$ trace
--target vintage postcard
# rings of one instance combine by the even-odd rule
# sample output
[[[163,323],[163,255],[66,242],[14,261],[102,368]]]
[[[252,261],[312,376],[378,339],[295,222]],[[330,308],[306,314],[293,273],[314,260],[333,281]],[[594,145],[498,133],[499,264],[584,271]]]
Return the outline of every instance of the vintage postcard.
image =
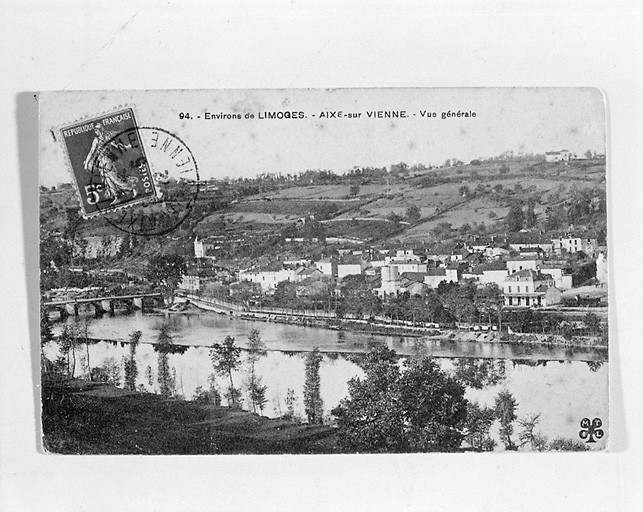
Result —
[[[606,126],[603,94],[592,88],[404,89],[111,91],[46,92],[39,96],[41,356],[42,435],[45,452],[71,454],[215,454],[600,451],[607,447],[609,435],[608,241],[606,199]]]

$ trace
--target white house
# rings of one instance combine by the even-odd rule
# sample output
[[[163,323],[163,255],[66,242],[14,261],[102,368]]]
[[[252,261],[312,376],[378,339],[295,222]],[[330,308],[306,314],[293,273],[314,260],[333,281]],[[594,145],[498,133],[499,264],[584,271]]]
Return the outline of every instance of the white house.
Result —
[[[424,279],[424,283],[426,284],[431,288],[437,288],[441,282],[458,282],[459,278],[458,274],[458,270],[455,268],[446,268],[443,267],[439,268],[433,268],[429,269],[427,274]]]
[[[475,270],[479,282],[484,285],[491,284],[496,284],[501,290],[505,279],[509,274],[509,271],[505,262],[492,262],[478,266]]]
[[[406,261],[413,260],[419,263],[420,259],[420,256],[416,254],[413,249],[397,249],[394,259],[401,261]]]
[[[487,247],[484,252],[484,257],[490,258],[499,259],[506,256],[510,254],[510,250],[503,247],[495,246]]]
[[[381,287],[377,291],[378,295],[382,296],[389,295],[396,295],[400,289],[400,277],[396,266],[381,266]]]
[[[200,289],[200,277],[196,275],[182,275],[181,280],[178,285],[179,288],[187,291],[194,292],[198,292]]]
[[[604,252],[600,252],[596,261],[596,278],[599,283],[603,285],[607,284],[608,276],[608,262],[606,256]]]
[[[568,150],[564,149],[563,150],[546,152],[545,157],[546,162],[547,162],[571,161],[572,155]]]
[[[534,258],[525,258],[521,257],[521,258],[508,259],[506,263],[509,274],[529,269],[533,270],[537,270],[542,264],[542,260]]]
[[[248,281],[260,284],[263,293],[269,293],[275,290],[278,284],[283,281],[295,281],[295,270],[289,269],[277,268],[275,265],[270,267],[250,269],[239,272],[239,279],[242,281]]]
[[[195,258],[204,258],[215,259],[215,256],[213,256],[213,252],[217,247],[215,242],[207,239],[203,240],[196,236],[194,242],[194,252]]]
[[[561,236],[552,240],[555,252],[559,253],[564,250],[570,253],[580,252],[581,251],[588,255],[588,256],[596,258],[598,255],[598,242],[596,238],[585,238],[568,235],[566,236]]]
[[[419,273],[427,273],[428,269],[428,265],[425,263],[421,263],[418,261],[410,261],[406,262],[390,262],[388,266],[396,268],[398,273],[400,274],[408,272]]]
[[[551,275],[528,269],[514,273],[507,276],[503,284],[504,305],[511,307],[534,307],[545,306],[560,303],[562,295],[561,291],[554,286],[554,279]]]
[[[337,277],[337,264],[336,260],[329,258],[324,258],[314,263],[315,265],[322,273],[331,277]]]
[[[357,275],[361,274],[364,267],[363,263],[337,263],[337,277],[340,279],[349,275]]]
[[[556,266],[546,265],[542,265],[539,269],[543,274],[547,274],[551,275],[554,279],[554,286],[562,291],[568,290],[572,288],[572,274],[566,274],[562,268]]]

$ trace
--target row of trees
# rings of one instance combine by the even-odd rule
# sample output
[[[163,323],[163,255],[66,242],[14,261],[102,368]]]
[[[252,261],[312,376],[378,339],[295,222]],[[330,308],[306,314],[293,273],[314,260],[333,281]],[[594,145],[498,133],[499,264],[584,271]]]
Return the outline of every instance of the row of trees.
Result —
[[[215,374],[227,378],[229,384],[225,392],[225,397],[230,407],[241,408],[242,404],[242,391],[234,385],[233,372],[240,369],[244,363],[241,357],[241,348],[235,345],[235,339],[228,335],[222,344],[215,343],[210,350],[210,357]],[[245,382],[248,398],[253,412],[262,414],[267,403],[266,392],[267,386],[263,384],[262,379],[256,372],[256,363],[267,354],[265,345],[258,330],[252,329],[248,337],[245,364],[247,368],[247,377]],[[321,424],[323,420],[323,401],[321,397],[320,367],[323,357],[317,348],[307,354],[305,365],[305,381],[303,394],[304,404],[304,409],[308,422],[312,424]],[[294,390],[288,389],[285,401],[287,409],[283,417],[294,421],[298,419],[294,409],[297,401]],[[197,392],[197,400],[201,401],[201,394]]]
[[[393,319],[420,322],[450,323],[456,321],[462,322],[485,321],[490,323],[497,321],[502,302],[502,293],[496,285],[490,285],[480,288],[469,282],[457,283],[442,283],[434,290],[428,289],[421,295],[411,295],[407,293],[387,297],[383,299],[374,294],[364,275],[354,275],[345,277],[336,311],[341,314],[350,314],[365,317],[384,315]]]
[[[340,317],[349,314],[364,318],[380,315],[396,320],[424,323],[450,324],[456,322],[509,325],[517,332],[563,335],[570,340],[574,331],[571,320],[560,314],[529,309],[519,310],[503,310],[503,297],[501,291],[497,285],[491,283],[479,289],[473,282],[465,281],[457,283],[441,283],[435,290],[429,289],[420,295],[411,295],[407,292],[396,296],[389,296],[383,299],[374,294],[364,275],[355,275],[345,277],[343,287],[339,298],[320,298],[320,305],[325,300],[334,307]],[[581,334],[606,338],[608,330],[606,323],[592,313],[576,318],[586,324],[588,328]],[[298,303],[293,299],[289,307],[294,307]]]

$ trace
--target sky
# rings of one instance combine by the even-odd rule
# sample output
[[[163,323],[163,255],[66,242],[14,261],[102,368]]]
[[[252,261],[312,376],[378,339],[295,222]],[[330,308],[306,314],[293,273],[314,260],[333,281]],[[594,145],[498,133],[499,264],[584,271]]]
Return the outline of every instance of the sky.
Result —
[[[494,156],[506,151],[537,153],[567,149],[580,155],[589,150],[605,153],[605,107],[601,91],[591,88],[500,88],[382,89],[209,90],[157,91],[73,91],[41,93],[39,100],[40,116],[40,183],[46,186],[73,181],[58,130],[63,127],[129,106],[133,108],[139,126],[159,127],[176,135],[188,146],[197,162],[201,179],[232,177],[252,177],[260,173],[295,173],[309,169],[326,169],[340,173],[358,166],[382,167],[401,162],[409,164],[439,164],[454,157],[463,161]],[[375,111],[406,111],[407,118],[369,118],[366,113]],[[269,112],[295,112],[304,118],[286,119],[262,119]],[[205,119],[207,114],[240,114],[241,119]],[[442,112],[470,112],[470,117],[442,117]],[[321,117],[322,112],[341,111],[344,117]],[[436,117],[422,117],[423,112],[435,112]],[[361,113],[360,118],[348,118],[347,113]]]

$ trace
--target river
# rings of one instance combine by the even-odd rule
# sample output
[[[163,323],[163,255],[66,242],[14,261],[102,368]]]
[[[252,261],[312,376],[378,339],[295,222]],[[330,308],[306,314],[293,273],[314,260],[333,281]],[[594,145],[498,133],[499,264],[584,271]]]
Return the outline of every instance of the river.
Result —
[[[467,387],[466,398],[491,407],[499,391],[507,388],[518,402],[517,417],[521,418],[540,413],[540,422],[535,430],[552,439],[562,437],[578,440],[581,418],[601,418],[606,433],[609,427],[608,406],[608,364],[605,351],[559,347],[470,342],[458,342],[420,338],[388,337],[268,322],[243,320],[209,312],[195,314],[166,316],[136,312],[129,315],[104,316],[89,323],[89,336],[98,339],[126,341],[132,331],[139,330],[143,333],[137,353],[138,384],[150,391],[157,391],[156,375],[157,355],[152,346],[163,323],[169,323],[174,342],[191,346],[184,354],[170,354],[170,364],[176,371],[176,392],[189,400],[197,387],[207,388],[212,369],[208,347],[232,335],[238,345],[244,348],[251,329],[258,329],[269,352],[257,362],[256,373],[267,387],[267,404],[263,414],[274,418],[285,412],[285,397],[291,388],[297,398],[295,412],[303,417],[303,395],[305,354],[317,346],[324,354],[320,370],[322,398],[326,414],[348,394],[348,382],[351,378],[364,376],[361,368],[352,361],[349,353],[365,353],[382,342],[405,357],[420,354],[433,356],[445,371],[453,371],[458,358],[489,359],[503,364],[504,374],[498,383],[484,386],[481,390]],[[102,342],[90,346],[90,365],[97,366],[110,359],[119,365],[129,352],[128,344]],[[233,374],[235,386],[245,388],[248,372],[246,365]],[[598,450],[606,445],[607,435],[590,447]],[[217,377],[218,386],[223,389],[228,383],[225,378]],[[46,354],[53,357],[56,347],[51,343]],[[497,421],[491,432],[498,441]],[[154,376],[150,382],[146,377],[148,366]],[[78,363],[76,373],[80,376],[83,371]],[[59,332],[62,327],[59,322],[53,332]],[[77,353],[78,360],[84,354],[84,348]],[[521,428],[516,424],[516,437]]]

